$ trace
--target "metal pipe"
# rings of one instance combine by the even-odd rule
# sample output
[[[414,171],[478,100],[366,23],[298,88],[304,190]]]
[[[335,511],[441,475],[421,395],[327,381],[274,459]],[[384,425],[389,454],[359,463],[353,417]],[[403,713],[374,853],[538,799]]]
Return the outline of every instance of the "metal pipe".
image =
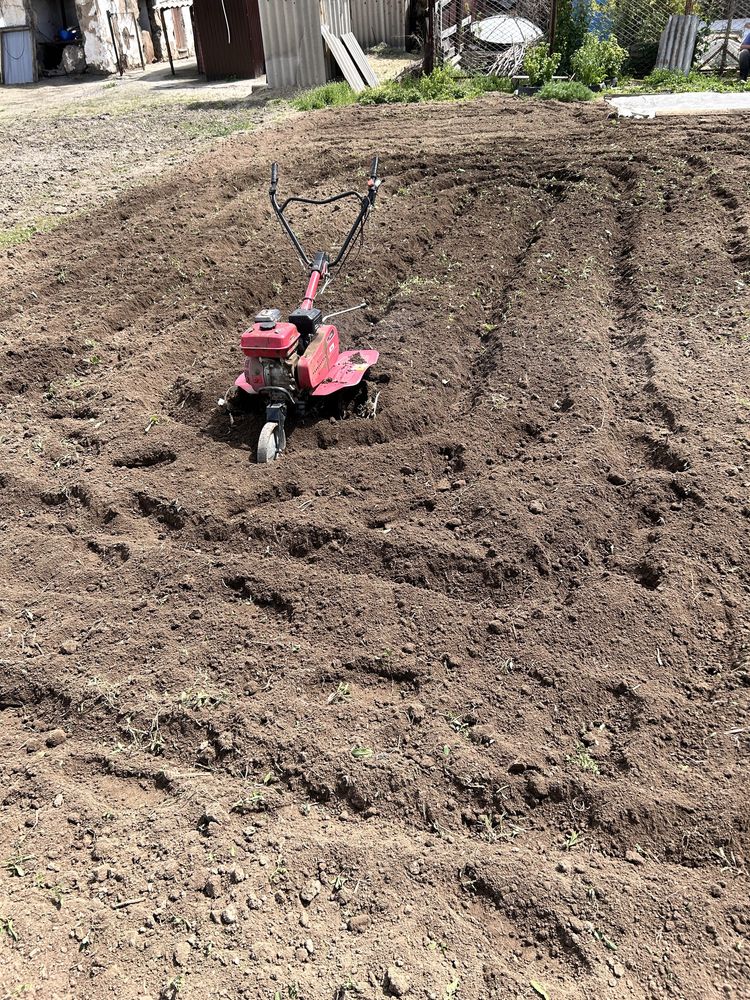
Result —
[[[111,11],[107,11],[108,23],[112,42],[115,52],[117,69],[121,78],[123,75],[123,68],[118,47],[116,41],[112,21],[113,15]]]
[[[143,70],[145,71],[145,63],[141,37],[141,30],[136,16],[133,12],[133,18],[136,34],[136,38],[138,45],[141,64]]]
[[[166,45],[172,76],[176,76],[176,75],[169,37],[166,24],[164,8],[162,7],[160,11],[164,40]]]

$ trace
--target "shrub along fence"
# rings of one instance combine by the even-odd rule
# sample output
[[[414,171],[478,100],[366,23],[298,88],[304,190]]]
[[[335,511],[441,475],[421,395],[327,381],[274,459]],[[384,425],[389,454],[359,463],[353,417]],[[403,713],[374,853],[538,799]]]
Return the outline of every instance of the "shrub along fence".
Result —
[[[700,54],[711,45],[718,51],[726,34],[730,57],[724,59],[727,69],[736,69],[736,58],[731,55],[750,12],[750,0],[430,0],[428,7],[431,22],[427,33],[436,64],[450,64],[466,72],[513,76],[522,73],[529,48],[546,42],[552,52],[559,55],[555,72],[560,75],[575,75],[580,80],[581,56],[575,56],[583,48],[584,62],[601,53],[594,52],[591,38],[609,43],[610,39],[625,52],[625,59],[618,62],[627,75],[644,76],[654,68],[661,35],[671,14],[692,13],[702,19],[696,61],[700,65]],[[609,58],[609,68],[618,63],[617,59]],[[573,68],[577,57],[578,71]]]

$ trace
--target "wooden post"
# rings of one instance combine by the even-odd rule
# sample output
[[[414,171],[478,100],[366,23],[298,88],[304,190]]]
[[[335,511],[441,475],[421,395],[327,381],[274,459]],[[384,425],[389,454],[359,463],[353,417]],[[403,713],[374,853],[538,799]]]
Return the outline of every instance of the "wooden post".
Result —
[[[138,44],[140,59],[142,68],[145,72],[145,62],[142,42],[140,24],[139,26],[138,20],[135,14],[133,14],[133,18],[136,35],[136,39]]]
[[[434,70],[435,52],[435,13],[436,0],[428,0],[428,4],[426,24],[425,48],[423,58],[423,73],[428,74]]]
[[[549,49],[551,53],[553,51],[556,39],[556,28],[558,12],[558,0],[551,0],[550,11],[550,19],[548,36],[549,38]]]
[[[116,58],[116,64],[120,77],[122,77],[124,72],[122,62],[116,40],[112,21],[113,15],[111,11],[107,11],[107,16],[111,38]]]
[[[728,46],[735,5],[735,0],[729,0],[727,12],[727,23],[722,50],[720,69],[720,75],[724,73],[726,66],[726,62]]]
[[[166,45],[172,76],[176,75],[168,32],[165,17],[164,8],[162,7],[160,11],[161,20],[164,40]]]

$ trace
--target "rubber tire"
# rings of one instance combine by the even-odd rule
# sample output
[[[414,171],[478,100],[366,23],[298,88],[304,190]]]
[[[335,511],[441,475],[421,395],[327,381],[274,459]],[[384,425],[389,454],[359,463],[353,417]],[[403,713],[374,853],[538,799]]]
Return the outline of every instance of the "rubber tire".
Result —
[[[257,456],[256,460],[258,464],[268,464],[276,460],[280,452],[278,445],[278,424],[275,422],[267,422],[263,427],[259,437],[257,449]]]

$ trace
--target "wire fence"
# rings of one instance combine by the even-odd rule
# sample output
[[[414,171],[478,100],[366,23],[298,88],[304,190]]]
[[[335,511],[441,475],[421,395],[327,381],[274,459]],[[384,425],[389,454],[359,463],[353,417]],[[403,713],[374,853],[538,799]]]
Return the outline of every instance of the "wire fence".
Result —
[[[515,4],[503,0],[436,0],[436,41],[440,58],[469,72],[511,76],[519,71],[527,48],[545,38],[549,32],[550,18],[550,0],[519,0]]]
[[[692,13],[698,18],[699,26],[694,66],[702,69],[736,71],[741,38],[750,28],[750,0],[586,0],[435,0],[433,36],[436,62],[453,65],[466,72],[513,76],[521,73],[526,51],[535,44],[546,41],[561,55],[559,73],[569,73],[572,54],[579,48],[588,31],[604,39],[613,35],[629,55],[624,69],[627,74],[640,77],[650,73],[656,61],[660,38],[672,14]]]

